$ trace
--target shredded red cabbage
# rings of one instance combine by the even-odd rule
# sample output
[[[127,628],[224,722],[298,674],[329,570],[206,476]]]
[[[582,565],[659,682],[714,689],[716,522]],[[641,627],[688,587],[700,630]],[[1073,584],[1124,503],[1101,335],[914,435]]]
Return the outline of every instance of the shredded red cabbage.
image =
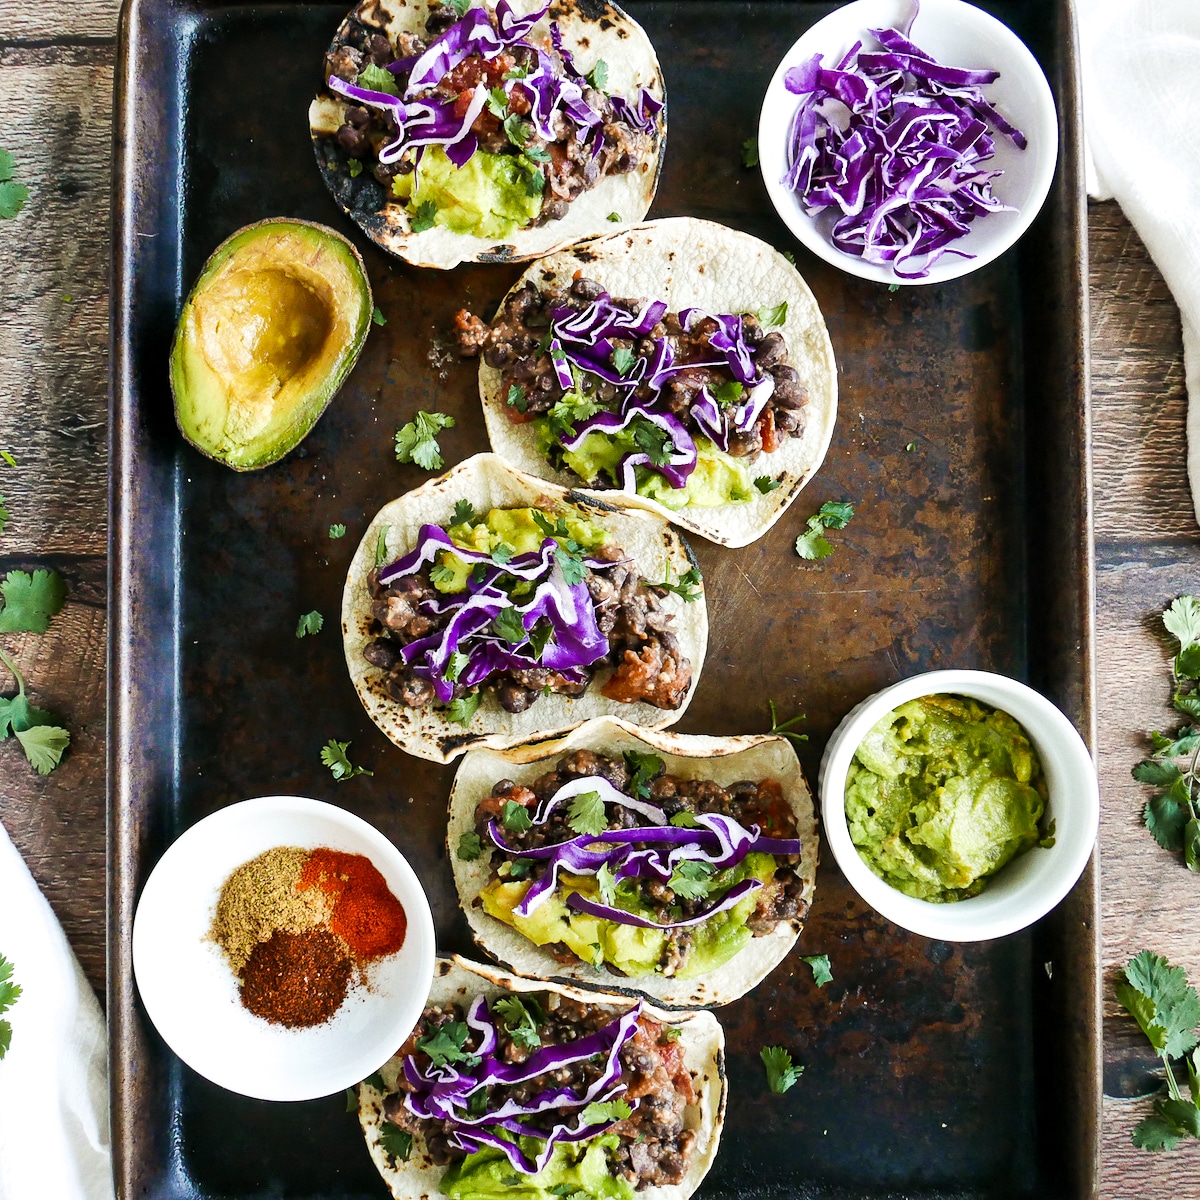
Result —
[[[478,151],[478,139],[470,129],[489,99],[488,87],[475,86],[467,112],[455,116],[456,99],[426,95],[466,58],[477,55],[489,62],[519,43],[532,52],[527,72],[519,78],[505,79],[501,86],[506,96],[519,87],[530,104],[527,118],[546,142],[556,141],[555,118],[561,110],[578,126],[578,137],[597,156],[603,146],[603,115],[586,103],[585,90],[591,86],[575,67],[571,53],[565,49],[557,22],[550,23],[555,55],[531,44],[526,37],[551,8],[549,2],[522,17],[516,16],[507,0],[497,0],[494,26],[483,7],[472,8],[417,56],[398,60],[387,67],[402,85],[400,97],[350,84],[331,74],[327,82],[333,91],[358,103],[390,111],[396,123],[397,136],[377,152],[380,164],[391,164],[412,148],[419,157],[425,146],[440,145],[459,169]],[[614,114],[642,132],[651,132],[663,104],[643,88],[634,102],[612,95]]]
[[[421,570],[444,551],[480,565],[468,576],[466,589],[422,600],[417,608],[428,615],[451,618],[443,627],[400,648],[404,660],[417,676],[430,680],[439,701],[449,704],[458,688],[474,688],[498,671],[549,668],[578,683],[587,681],[582,669],[604,658],[610,646],[597,624],[594,604],[584,582],[568,584],[558,557],[560,548],[554,538],[546,537],[538,551],[515,556],[500,564],[490,554],[459,548],[439,526],[422,525],[415,549],[380,571],[379,580],[384,587]],[[494,623],[507,608],[517,611],[525,637],[515,642],[498,633]],[[504,575],[537,583],[531,597],[518,604],[501,583]],[[543,618],[550,626],[550,635],[538,655],[528,635]],[[610,569],[615,563],[589,557],[582,561],[595,571]],[[452,655],[467,656],[452,679],[448,677]]]
[[[975,257],[951,244],[966,234],[977,216],[1009,209],[992,192],[992,181],[1002,172],[988,166],[996,147],[989,126],[1024,150],[1027,138],[1001,116],[979,89],[999,77],[996,71],[963,69],[942,65],[908,39],[908,30],[882,29],[868,31],[882,49],[867,52],[858,41],[835,67],[826,68],[820,53],[785,73],[785,88],[803,97],[792,122],[785,185],[795,192],[810,216],[830,210],[841,212],[829,235],[836,248],[875,264],[890,263],[897,277],[923,279],[943,254]]]
[[[502,1151],[516,1170],[533,1175],[545,1168],[557,1143],[582,1141],[597,1136],[617,1122],[611,1119],[592,1123],[571,1120],[592,1102],[606,1102],[624,1093],[620,1050],[634,1036],[642,1007],[640,1003],[598,1031],[561,1046],[542,1046],[521,1063],[505,1063],[494,1056],[499,1040],[485,997],[480,996],[471,1004],[466,1023],[478,1038],[461,1068],[450,1063],[422,1070],[415,1056],[408,1056],[403,1063],[404,1076],[413,1089],[405,1094],[404,1105],[418,1117],[446,1122],[451,1142],[471,1154],[489,1145]],[[520,1102],[508,1097],[492,1111],[474,1115],[470,1110],[471,1098],[479,1089],[493,1084],[510,1085],[524,1083],[574,1063],[603,1056],[603,1067],[597,1078],[582,1092],[568,1087],[549,1087]],[[548,1112],[562,1113],[564,1117],[549,1130],[520,1119]],[[518,1137],[542,1138],[544,1146],[533,1158],[516,1143]]]
[[[560,787],[530,818],[533,826],[544,824],[559,805],[582,793],[596,792],[604,805],[616,804],[655,824],[602,831],[598,834],[582,834],[567,841],[526,850],[510,847],[496,821],[488,822],[489,837],[495,846],[511,857],[546,861],[545,870],[514,908],[516,914],[527,918],[554,893],[561,869],[577,875],[595,875],[606,865],[616,881],[633,877],[655,878],[666,884],[683,862],[704,863],[715,871],[738,865],[751,851],[779,855],[800,855],[800,840],[765,837],[758,826],[745,827],[732,817],[714,813],[695,814],[696,827],[670,825],[660,807],[627,796],[602,777],[589,776],[573,780]],[[588,899],[584,910],[618,923],[663,929],[679,928],[695,924],[735,904],[723,900],[690,919],[659,925],[619,908],[605,905],[603,913]],[[758,881],[744,880],[738,898],[760,885]],[[575,906],[576,893],[572,893],[566,903]]]
[[[606,291],[579,311],[562,305],[551,312],[551,358],[559,384],[567,391],[574,387],[572,368],[598,377],[617,389],[620,406],[618,412],[604,411],[573,423],[573,431],[558,438],[565,451],[576,451],[591,431],[614,435],[643,420],[658,427],[665,436],[661,453],[631,452],[622,457],[617,467],[619,487],[636,491],[638,466],[663,476],[673,488],[684,488],[699,459],[692,435],[661,400],[661,391],[671,376],[682,370],[703,367],[725,368],[745,388],[741,402],[723,409],[705,388],[693,403],[692,415],[700,429],[722,450],[728,450],[731,432],[752,430],[774,390],[774,378],[756,365],[754,349],[745,339],[741,315],[710,314],[692,306],[679,312],[680,325],[687,331],[702,317],[714,321],[718,327],[708,339],[717,356],[703,362],[676,363],[669,338],[649,336],[669,309],[661,300],[647,301],[636,315],[616,306]],[[613,338],[649,340],[654,344],[649,356],[635,355],[623,372],[615,366]]]

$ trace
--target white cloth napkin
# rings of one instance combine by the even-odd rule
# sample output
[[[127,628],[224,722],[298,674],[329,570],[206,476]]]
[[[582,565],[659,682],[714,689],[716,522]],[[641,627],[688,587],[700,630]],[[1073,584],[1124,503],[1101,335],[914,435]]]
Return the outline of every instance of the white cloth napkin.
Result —
[[[0,1200],[113,1200],[108,1111],[106,1030],[99,1006],[53,912],[0,824],[0,952],[14,965],[13,981],[22,987],[22,995],[5,1016],[12,1026],[11,1048],[0,1062]]]
[[[1200,518],[1200,0],[1076,0],[1079,17],[1086,135],[1088,146],[1088,191],[1097,199],[1115,198],[1142,239],[1179,305],[1182,318],[1186,381],[1189,400],[1187,424],[1189,478],[1198,522]]]

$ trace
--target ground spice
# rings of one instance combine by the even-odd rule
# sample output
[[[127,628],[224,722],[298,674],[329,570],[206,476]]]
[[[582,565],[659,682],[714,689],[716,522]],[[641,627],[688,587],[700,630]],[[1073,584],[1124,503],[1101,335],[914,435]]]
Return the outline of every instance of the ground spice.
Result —
[[[241,999],[246,1009],[270,1022],[293,1028],[316,1026],[331,1018],[345,999],[354,967],[343,943],[327,929],[318,927],[295,933],[279,929],[254,947],[242,973]]]
[[[328,927],[344,940],[360,965],[400,950],[405,938],[407,921],[403,908],[391,892],[382,874],[365,856],[320,848],[311,852],[304,866],[297,886],[301,895],[318,889],[333,901]]]
[[[331,902],[324,894],[310,890],[300,891],[297,886],[311,852],[298,847],[280,846],[266,851],[235,869],[222,887],[209,936],[220,945],[235,973],[240,974],[256,945],[268,939],[274,931],[280,929],[295,933],[328,923]]]

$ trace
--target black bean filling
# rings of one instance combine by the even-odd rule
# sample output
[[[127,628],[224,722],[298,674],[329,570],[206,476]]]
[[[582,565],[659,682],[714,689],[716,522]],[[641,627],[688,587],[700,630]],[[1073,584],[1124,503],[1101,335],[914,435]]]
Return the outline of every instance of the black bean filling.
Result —
[[[599,283],[582,277],[574,280],[567,292],[543,291],[531,282],[508,296],[500,313],[490,325],[463,309],[454,318],[461,354],[469,357],[481,354],[488,365],[502,371],[502,394],[509,396],[516,387],[521,397],[520,407],[510,407],[509,415],[520,422],[549,412],[564,396],[548,350],[546,337],[553,309],[563,306],[579,312],[604,290]],[[788,363],[787,343],[779,331],[765,332],[754,314],[741,315],[745,340],[752,347],[756,364],[774,379],[774,391],[752,429],[730,434],[728,454],[751,461],[778,448],[786,437],[800,437],[805,431],[808,393],[796,369]],[[702,362],[721,357],[708,341],[719,326],[709,318],[697,320],[690,331],[683,331],[676,314],[669,312],[647,337],[636,340],[611,338],[614,350],[623,348],[649,360],[654,351],[653,339],[667,337],[674,347],[676,363]],[[654,406],[674,414],[693,436],[707,436],[692,415],[692,404],[705,385],[714,396],[723,384],[735,382],[727,368],[695,366],[670,376]],[[588,397],[615,409],[618,389],[606,381],[592,377],[595,387]],[[614,305],[632,314],[639,312],[646,302],[633,299],[613,299]],[[636,394],[643,401],[654,400],[655,393],[645,385]]]
[[[585,584],[594,603],[597,625],[610,644],[607,656],[586,668],[584,682],[573,681],[556,671],[540,668],[493,673],[483,686],[494,693],[501,706],[510,713],[524,712],[544,694],[582,695],[597,670],[607,665],[616,669],[600,691],[608,698],[627,703],[642,701],[662,709],[679,708],[688,692],[693,670],[673,631],[674,617],[660,606],[664,591],[646,582],[620,549],[608,543],[588,552],[588,556],[614,562],[613,567],[598,572],[586,567]],[[367,662],[385,672],[384,687],[391,698],[409,707],[422,708],[435,702],[434,685],[404,664],[400,649],[447,626],[453,613],[433,613],[425,602],[443,596],[433,585],[427,568],[384,587],[379,582],[378,568],[368,575],[372,617],[370,628],[373,638],[362,652]],[[455,699],[479,689],[455,685]]]
[[[614,114],[608,94],[589,86],[583,92],[587,104],[602,115],[603,145],[595,156],[590,141],[579,142],[579,126],[562,110],[554,118],[555,139],[548,141],[527,121],[523,127],[530,136],[520,147],[513,143],[498,117],[486,107],[471,125],[482,151],[493,154],[548,154],[549,160],[542,163],[544,186],[542,206],[534,226],[565,217],[570,202],[605,176],[630,173],[652,149],[655,137],[634,129]],[[414,171],[417,149],[406,150],[398,159],[386,165],[378,162],[378,150],[396,140],[397,126],[392,112],[350,104],[343,123],[328,143],[324,158],[329,165],[340,156],[361,162],[371,170],[360,178],[346,176],[344,201],[354,207],[378,210],[391,196],[394,177]],[[393,42],[384,30],[353,16],[340,31],[341,41],[326,55],[325,74],[353,84],[366,65],[387,68],[392,62],[422,54],[429,43],[417,34],[402,31]],[[531,50],[518,44],[490,61],[471,55],[418,98],[457,99],[456,110],[465,115],[476,87],[502,87],[505,75],[531,61]],[[460,18],[451,4],[433,8],[425,26],[430,42]],[[530,111],[530,94],[519,84],[509,92],[508,110],[520,119]]]
[[[758,825],[766,837],[797,838],[793,812],[785,801],[779,784],[775,780],[739,781],[724,787],[711,780],[685,778],[664,773],[660,759],[658,771],[649,783],[646,799],[663,809],[669,819],[681,813],[716,813],[734,818],[745,827]],[[514,877],[536,880],[544,874],[545,866],[511,856],[496,848],[489,835],[488,822],[501,820],[506,802],[515,802],[532,811],[565,784],[577,778],[600,777],[625,794],[631,794],[630,768],[624,759],[605,756],[589,750],[576,750],[562,758],[555,769],[537,777],[528,788],[506,779],[498,781],[475,811],[476,830],[483,846],[491,849],[491,878],[508,880]],[[780,921],[801,918],[807,913],[802,880],[796,873],[797,856],[775,855],[777,868],[773,879],[756,892],[756,905],[746,925],[756,937],[772,932]],[[579,835],[569,824],[569,805],[559,804],[544,823],[516,831],[504,830],[504,840],[515,850],[527,850],[564,842]],[[713,901],[676,895],[668,885],[654,879],[640,882],[640,898],[654,911],[653,919],[660,923],[693,916]],[[688,961],[694,944],[691,930],[668,930],[659,970],[664,974],[675,974]],[[645,821],[628,809],[609,804],[606,808],[609,829],[631,829]],[[581,961],[567,946],[554,947],[555,956],[568,963]]]
[[[660,1023],[642,1016],[634,1035],[619,1052],[625,1090],[620,1097],[633,1107],[632,1115],[605,1132],[616,1134],[620,1142],[609,1161],[610,1172],[626,1178],[636,1189],[679,1183],[686,1174],[696,1135],[684,1127],[685,1108],[696,1103],[696,1094],[676,1036]],[[543,1046],[568,1044],[603,1028],[621,1015],[616,1011],[583,1004],[555,993],[536,993],[531,1008],[539,1040]],[[466,1152],[451,1144],[452,1123],[416,1117],[404,1104],[404,1095],[413,1090],[401,1070],[396,1091],[385,1096],[384,1117],[402,1129],[423,1138],[433,1161],[442,1166],[463,1160]],[[602,1074],[603,1058],[580,1061],[514,1086],[488,1085],[485,1111],[495,1111],[507,1098],[526,1103],[549,1086],[569,1087],[581,1093]],[[427,1072],[431,1061],[416,1044],[446,1024],[465,1021],[464,1007],[451,1004],[427,1008],[399,1055],[414,1055],[418,1066]],[[493,1016],[498,1032],[497,1058],[514,1063],[525,1061],[533,1050],[515,1040],[503,1021]],[[550,1113],[520,1118],[549,1130],[567,1115]],[[472,1032],[466,1050],[477,1044],[479,1035]]]

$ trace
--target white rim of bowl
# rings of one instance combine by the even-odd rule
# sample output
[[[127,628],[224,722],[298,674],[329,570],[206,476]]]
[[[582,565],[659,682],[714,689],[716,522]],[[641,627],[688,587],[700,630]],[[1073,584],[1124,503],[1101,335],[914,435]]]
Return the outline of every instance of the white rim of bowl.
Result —
[[[995,673],[971,670],[943,670],[911,676],[866,698],[849,712],[831,736],[819,768],[818,785],[826,840],[851,887],[881,915],[914,933],[944,941],[965,942],[989,940],[1020,931],[1045,916],[1063,900],[1077,882],[1091,858],[1098,831],[1099,807],[1098,784],[1093,757],[1073,724],[1053,703],[1023,682]],[[849,765],[865,734],[885,713],[907,701],[931,694],[963,694],[1008,713],[1026,730],[1044,766],[1048,757],[1061,764],[1086,794],[1087,810],[1078,821],[1056,831],[1060,865],[1052,884],[1044,885],[1025,902],[1006,905],[988,917],[977,916],[970,906],[988,897],[987,889],[979,896],[944,905],[905,896],[876,875],[861,857],[850,837],[845,812],[845,783]],[[1014,705],[1030,715],[1013,712]]]
[[[1026,67],[1028,85],[1037,95],[1037,112],[1049,114],[1037,134],[1051,141],[1050,153],[1034,181],[1030,192],[1005,238],[998,240],[995,247],[968,259],[946,254],[933,265],[927,278],[899,278],[888,264],[874,264],[835,248],[799,206],[794,194],[768,170],[768,157],[761,150],[772,143],[768,111],[783,104],[789,105],[789,118],[784,129],[789,129],[797,98],[784,87],[783,76],[802,59],[801,44],[809,56],[819,50],[826,57],[834,48],[816,46],[821,30],[839,26],[854,9],[878,6],[878,0],[853,0],[813,24],[786,52],[766,88],[758,125],[759,167],[772,204],[793,235],[811,252],[844,272],[869,281],[904,286],[932,285],[962,277],[992,262],[1019,241],[1042,208],[1052,186],[1058,161],[1060,134],[1057,107],[1045,73],[1023,40],[1000,20],[964,0],[922,0],[923,10],[941,8],[961,11],[961,19],[1005,41]],[[1027,129],[1032,144],[1034,134]]]
[[[364,1065],[367,1059],[378,1057],[375,1048],[345,1060],[345,1082],[339,1077],[319,1091],[247,1086],[243,1079],[195,1061],[193,1056],[180,1053],[163,1027],[155,1015],[162,988],[152,983],[149,1000],[140,980],[148,977],[144,964],[151,949],[145,942],[145,924],[138,922],[147,896],[153,906],[158,893],[164,890],[173,865],[188,849],[189,845],[247,816],[251,811],[264,818],[298,813],[331,820],[364,840],[391,865],[422,902],[416,905],[404,904],[407,927],[406,938],[413,937],[429,949],[428,983],[420,998],[412,1024],[401,1037],[388,1033],[388,1045],[400,1045],[422,1013],[432,981],[437,949],[431,910],[423,885],[400,850],[382,832],[362,818],[335,805],[305,797],[276,795],[249,799],[228,805],[194,823],[171,843],[150,872],[138,898],[131,936],[132,969],[141,1002],[149,1019],[173,1053],[198,1074],[226,1090],[255,1099],[279,1102],[312,1100],[346,1090],[378,1068],[383,1059]]]

